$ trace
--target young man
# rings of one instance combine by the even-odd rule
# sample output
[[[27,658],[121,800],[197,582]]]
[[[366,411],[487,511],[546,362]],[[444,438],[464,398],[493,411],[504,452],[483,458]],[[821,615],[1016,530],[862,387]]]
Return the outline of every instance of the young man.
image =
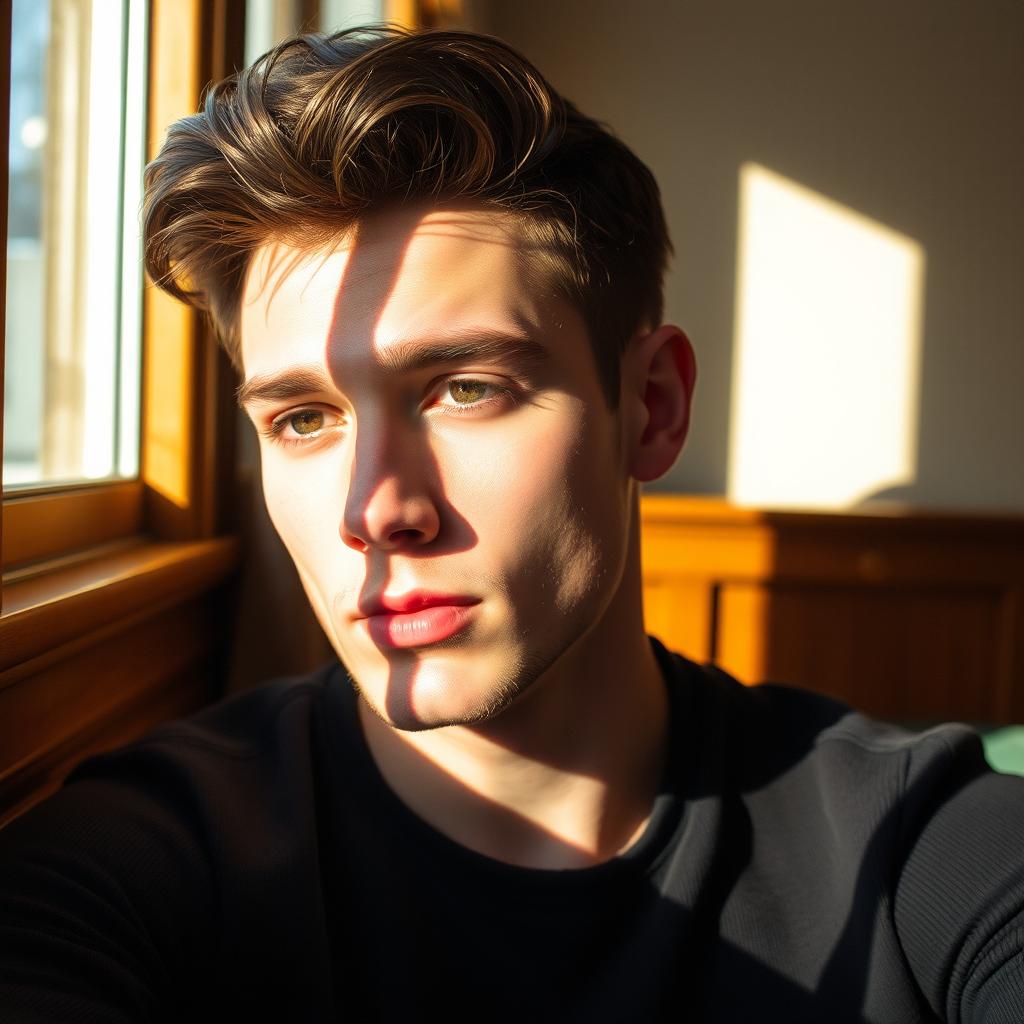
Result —
[[[1024,1013],[1024,781],[991,774],[971,731],[952,726],[913,736],[871,722],[821,697],[780,688],[748,688],[668,653],[642,631],[636,489],[669,469],[685,439],[695,368],[681,329],[661,324],[661,282],[669,244],[655,182],[623,144],[560,98],[525,60],[495,40],[468,34],[373,31],[290,41],[210,94],[203,113],[176,124],[147,175],[147,265],[158,284],[207,310],[242,373],[239,398],[261,438],[265,500],[339,660],[312,677],[265,686],[82,767],[61,793],[15,824],[4,838],[0,882],[3,1020],[162,1020],[413,1021],[434,1019],[620,1021],[1021,1021]]]

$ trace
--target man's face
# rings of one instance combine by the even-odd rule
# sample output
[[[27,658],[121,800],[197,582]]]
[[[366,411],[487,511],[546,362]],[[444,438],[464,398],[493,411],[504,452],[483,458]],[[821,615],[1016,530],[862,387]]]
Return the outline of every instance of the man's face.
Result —
[[[242,306],[243,403],[261,436],[263,482],[268,511],[295,564],[318,619],[372,710],[402,730],[485,720],[509,704],[601,620],[620,585],[626,560],[632,495],[618,417],[607,408],[582,317],[550,287],[538,260],[524,251],[512,222],[492,212],[461,210],[386,214],[364,223],[327,256],[269,244],[255,254]]]

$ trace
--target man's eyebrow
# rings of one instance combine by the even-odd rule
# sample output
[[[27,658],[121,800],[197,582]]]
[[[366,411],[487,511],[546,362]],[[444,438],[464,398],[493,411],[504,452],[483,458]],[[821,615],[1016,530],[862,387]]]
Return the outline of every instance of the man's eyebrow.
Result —
[[[287,400],[333,389],[333,384],[320,368],[313,366],[295,366],[282,371],[261,375],[257,375],[244,382],[236,391],[237,404],[242,407],[250,403]]]
[[[398,375],[415,372],[437,365],[478,360],[485,362],[514,364],[525,369],[537,368],[549,357],[548,349],[529,336],[491,331],[473,331],[456,337],[414,342],[398,341],[375,354],[382,372]]]
[[[549,353],[542,344],[525,335],[514,335],[488,331],[479,331],[463,337],[419,342],[399,341],[374,354],[381,373],[398,375],[413,373],[433,366],[478,360],[483,362],[511,364],[526,370],[535,369],[548,359]],[[243,407],[250,403],[288,400],[319,392],[336,390],[336,384],[317,366],[295,366],[279,372],[253,376],[237,389],[237,403]]]

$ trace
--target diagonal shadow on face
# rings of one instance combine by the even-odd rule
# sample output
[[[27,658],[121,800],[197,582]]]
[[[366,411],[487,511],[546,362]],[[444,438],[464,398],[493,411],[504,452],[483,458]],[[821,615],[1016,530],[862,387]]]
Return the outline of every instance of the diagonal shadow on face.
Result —
[[[426,432],[419,433],[415,425],[395,425],[416,414],[407,398],[408,407],[386,411],[362,408],[357,419],[342,530],[363,539],[364,570],[356,605],[364,614],[393,585],[437,589],[439,565],[425,564],[478,546],[478,534],[446,492],[445,479]],[[379,337],[385,311],[397,287],[414,234],[423,232],[424,207],[393,208],[357,226],[348,242],[348,256],[334,299],[325,360],[340,391],[350,393],[345,364],[385,376],[391,363]],[[500,580],[511,614],[548,599],[559,583],[552,545],[536,545],[522,553],[518,572]],[[414,695],[424,660],[417,649],[396,649],[372,636],[386,661],[388,675],[380,709],[392,721],[417,722]],[[428,536],[417,530],[413,519],[393,518],[395,534],[407,533],[387,543],[373,537],[380,523],[367,514],[385,487],[393,493],[386,501],[396,508],[412,498],[430,501],[437,516],[438,530]],[[576,751],[562,763],[557,751],[533,749],[516,728],[496,731],[487,724],[466,724],[470,731],[485,729],[489,741],[542,762],[599,778],[604,764],[599,751],[594,750],[592,766]],[[515,249],[518,256],[529,255],[543,268],[548,254],[544,245],[524,237],[502,238],[489,229],[476,234],[472,224],[453,207],[451,222],[432,209],[428,230],[433,237],[451,233]],[[600,387],[590,347],[577,354],[589,364],[575,376],[563,372],[544,381],[581,406],[594,408],[594,416],[610,414],[596,407]],[[516,699],[531,687],[566,649],[559,645],[534,656],[529,650],[518,669]],[[508,686],[500,692],[495,688],[494,701],[510,698]],[[418,560],[424,566],[421,577],[410,568]],[[538,274],[538,287],[550,287],[550,281]],[[429,774],[437,769],[424,759],[423,771]],[[516,272],[533,275],[520,261]],[[543,398],[530,401],[543,406]],[[560,520],[560,529],[571,528]]]
[[[468,520],[458,512],[445,494],[442,474],[429,444],[418,430],[393,431],[388,412],[356,426],[355,446],[343,518],[348,530],[365,541],[365,573],[356,607],[365,612],[371,602],[386,593],[393,578],[393,559],[433,559],[474,548],[478,539]],[[366,366],[383,374],[387,371],[377,348],[376,329],[398,277],[411,239],[424,215],[421,207],[388,211],[388,231],[373,233],[371,242],[365,225],[357,226],[336,296],[325,364],[335,373],[331,350],[335,345],[356,346],[365,350]],[[410,521],[407,527],[399,515],[392,524],[390,539],[377,538],[367,513],[380,489],[393,485],[400,499],[410,485],[435,507],[438,526],[436,533],[427,537]],[[396,650],[380,646],[387,659],[388,671],[384,708],[391,721],[415,720],[413,697],[419,661],[416,650]],[[410,484],[408,469],[415,465],[414,482]],[[346,382],[335,380],[342,392]]]

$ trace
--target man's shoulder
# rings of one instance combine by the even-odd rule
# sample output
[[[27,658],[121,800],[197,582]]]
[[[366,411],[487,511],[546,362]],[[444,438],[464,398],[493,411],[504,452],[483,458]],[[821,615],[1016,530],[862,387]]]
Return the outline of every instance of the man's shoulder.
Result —
[[[331,662],[306,675],[272,679],[244,691],[224,697],[190,716],[163,723],[133,742],[112,752],[110,756],[137,751],[177,748],[185,748],[227,759],[243,759],[259,755],[280,742],[282,735],[308,729],[317,715],[327,689],[342,671],[338,662]]]
[[[0,947],[13,935],[9,950],[22,950],[35,984],[45,987],[47,1000],[60,989],[72,1001],[103,986],[103,997],[125,985],[138,1001],[157,999],[167,1006],[195,998],[212,977],[251,969],[255,945],[271,935],[317,933],[320,928],[316,858],[317,777],[328,690],[345,679],[337,663],[307,676],[276,680],[218,702],[189,718],[164,724],[134,742],[82,762],[60,790],[0,831]],[[274,952],[282,973],[301,976],[307,946],[299,939]],[[0,991],[4,986],[3,968],[20,969],[13,961],[0,965]],[[47,1019],[72,1019],[57,1012]]]
[[[189,717],[165,723],[132,742],[85,759],[71,773],[60,790],[16,821],[6,838],[9,850],[17,850],[19,833],[64,857],[72,834],[97,862],[114,866],[125,858],[133,871],[142,849],[177,850],[179,860],[206,864],[217,859],[237,866],[245,863],[243,839],[287,835],[305,843],[303,829],[293,827],[294,819],[312,815],[325,744],[323,737],[330,728],[325,699],[330,688],[344,683],[344,670],[336,662],[305,676],[276,679],[222,700]],[[123,842],[110,842],[113,835],[123,837]]]
[[[243,692],[225,697],[189,717],[169,722],[155,729],[142,741],[152,743],[180,742],[207,748],[228,757],[246,757],[258,753],[275,742],[283,731],[306,728],[321,708],[328,686],[337,683],[344,674],[339,663],[333,661],[308,674],[271,679]]]
[[[196,803],[226,805],[237,803],[248,791],[283,785],[285,779],[314,772],[325,729],[325,699],[329,688],[345,678],[340,665],[335,662],[307,675],[275,679],[220,700],[191,716],[163,723],[129,744],[87,758],[70,773],[63,789],[75,792],[83,783],[91,787],[99,784],[132,794],[133,800],[142,797],[179,807]]]
[[[970,1007],[1005,1007],[999,1019],[1019,1019],[1020,977],[1024,780],[990,770],[977,731],[957,722],[915,731],[880,722],[824,695],[779,685],[744,686],[719,670],[675,660],[676,690],[690,695],[691,724],[679,732],[693,745],[687,814],[679,834],[678,881],[667,873],[665,885],[684,892],[688,872],[704,850],[707,864],[726,872],[729,884],[715,920],[723,965],[721,995],[736,1012],[722,1011],[726,1019],[747,1019],[766,999],[764,987],[735,987],[734,978],[752,963],[794,983],[792,993],[812,993],[800,1019],[816,1019],[842,1007],[863,1006],[870,1019],[925,1019],[924,998],[934,1013],[967,1020]]]
[[[988,769],[980,739],[974,727],[950,721],[919,730],[879,721],[825,694],[777,683],[743,684],[715,665],[697,665],[677,655],[671,655],[677,682],[690,691],[691,717],[698,723],[704,768],[741,792],[784,792],[791,787],[803,790],[812,778],[824,802],[836,799],[836,794],[863,794],[872,787],[895,798],[919,787],[926,778],[955,777],[962,781]]]

